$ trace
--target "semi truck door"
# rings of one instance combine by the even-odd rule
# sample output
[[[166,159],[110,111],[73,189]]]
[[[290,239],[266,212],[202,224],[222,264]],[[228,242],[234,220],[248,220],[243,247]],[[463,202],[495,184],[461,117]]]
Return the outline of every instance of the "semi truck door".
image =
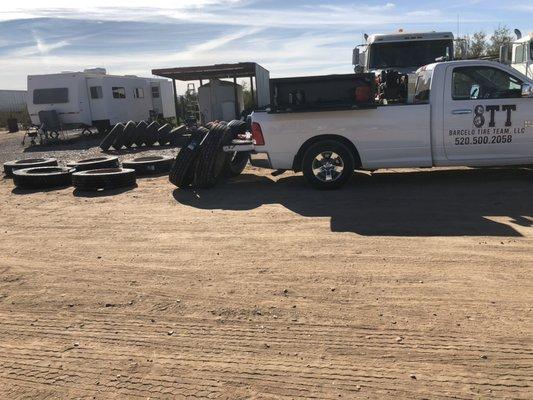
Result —
[[[531,127],[533,99],[522,97],[521,92],[522,80],[495,66],[477,66],[449,66],[446,71],[446,81],[444,97],[444,149],[448,160],[456,160],[475,165],[477,160],[483,165],[492,160],[533,159],[533,131]]]

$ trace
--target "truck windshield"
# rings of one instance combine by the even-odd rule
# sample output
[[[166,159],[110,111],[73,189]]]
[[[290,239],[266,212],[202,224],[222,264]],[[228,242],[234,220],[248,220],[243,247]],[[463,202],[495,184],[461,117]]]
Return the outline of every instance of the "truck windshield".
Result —
[[[395,67],[398,68],[418,67],[435,62],[435,59],[446,55],[449,48],[449,54],[453,54],[453,41],[448,40],[419,41],[403,42],[381,43],[375,43],[370,46],[370,58],[369,69],[382,69]]]

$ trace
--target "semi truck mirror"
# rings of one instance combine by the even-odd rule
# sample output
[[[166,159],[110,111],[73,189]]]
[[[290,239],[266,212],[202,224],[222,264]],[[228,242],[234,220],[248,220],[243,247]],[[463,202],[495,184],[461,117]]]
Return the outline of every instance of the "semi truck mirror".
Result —
[[[352,61],[352,65],[356,66],[360,64],[360,55],[359,48],[355,47],[353,51]]]
[[[522,97],[526,97],[530,98],[533,97],[533,85],[532,85],[528,83],[524,83],[521,88],[522,90]]]

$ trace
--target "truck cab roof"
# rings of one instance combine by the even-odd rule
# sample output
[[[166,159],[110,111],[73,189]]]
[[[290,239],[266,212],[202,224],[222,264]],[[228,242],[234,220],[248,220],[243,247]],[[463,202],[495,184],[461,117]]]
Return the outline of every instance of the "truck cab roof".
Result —
[[[368,37],[366,44],[391,42],[408,41],[438,40],[444,40],[448,39],[453,40],[454,37],[452,32],[398,32],[400,33],[382,34],[373,34]]]

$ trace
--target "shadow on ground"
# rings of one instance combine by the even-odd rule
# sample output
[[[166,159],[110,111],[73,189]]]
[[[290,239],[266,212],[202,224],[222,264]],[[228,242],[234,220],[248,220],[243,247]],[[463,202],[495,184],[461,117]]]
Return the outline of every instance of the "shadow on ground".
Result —
[[[314,190],[306,186],[303,177],[294,175],[274,181],[266,177],[246,174],[213,189],[196,191],[176,189],[173,194],[177,202],[202,209],[247,210],[254,209],[264,204],[279,204],[300,215],[307,217],[331,217],[331,231],[338,232],[352,232],[362,235],[375,236],[522,236],[512,226],[492,221],[490,217],[509,217],[516,224],[526,227],[532,226],[533,204],[533,169],[471,169],[467,170],[453,170],[377,173],[372,175],[356,174],[342,190],[326,192]]]

